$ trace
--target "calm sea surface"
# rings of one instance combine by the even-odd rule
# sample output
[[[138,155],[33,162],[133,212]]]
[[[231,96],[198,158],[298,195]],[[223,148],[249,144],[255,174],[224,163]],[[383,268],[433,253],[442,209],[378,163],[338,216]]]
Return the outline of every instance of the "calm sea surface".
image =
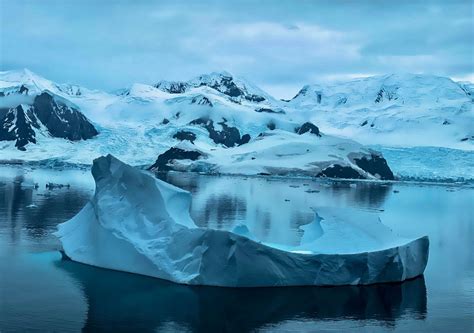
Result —
[[[378,211],[383,222],[401,235],[414,237],[426,234],[430,237],[430,257],[424,277],[398,284],[321,288],[315,287],[285,288],[237,289],[183,286],[151,278],[96,268],[60,259],[58,240],[52,234],[58,224],[74,216],[93,194],[94,184],[88,170],[47,170],[0,166],[0,332],[32,331],[45,332],[105,331],[168,332],[338,332],[342,330],[374,332],[472,332],[474,328],[474,187],[463,185],[377,184],[341,182],[335,183],[310,180],[220,177],[173,173],[161,177],[166,180],[193,193],[191,215],[199,226],[221,229],[230,229],[239,224],[245,224],[254,235],[264,241],[297,245],[302,234],[298,227],[313,220],[312,206],[354,207]],[[46,189],[46,182],[70,184],[69,188]]]

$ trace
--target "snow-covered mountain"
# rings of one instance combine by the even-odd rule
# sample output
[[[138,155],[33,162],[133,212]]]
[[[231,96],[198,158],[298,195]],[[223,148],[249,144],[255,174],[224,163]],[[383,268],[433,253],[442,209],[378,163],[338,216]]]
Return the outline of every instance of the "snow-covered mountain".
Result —
[[[256,102],[265,102],[271,104],[276,104],[276,100],[271,96],[259,88],[240,78],[234,78],[229,72],[217,72],[219,73],[204,74],[189,81],[179,82],[161,81],[154,85],[154,87],[166,92],[174,94],[177,93],[183,93],[191,89],[201,87],[209,87],[229,97],[231,101],[239,104],[243,101]]]
[[[393,174],[382,155],[355,141],[375,144],[395,133],[407,139],[407,126],[420,127],[424,130],[417,136],[432,135],[422,127],[436,123],[427,114],[426,107],[434,105],[448,109],[434,108],[434,115],[454,113],[448,118],[452,126],[442,125],[456,130],[451,136],[443,132],[432,143],[443,143],[449,146],[454,142],[468,149],[473,146],[470,139],[462,141],[455,134],[472,120],[472,100],[464,96],[472,96],[472,85],[455,83],[446,78],[409,76],[405,79],[400,76],[375,77],[333,86],[307,86],[290,102],[279,101],[249,82],[225,72],[202,75],[187,81],[177,82],[161,81],[153,85],[135,84],[110,94],[70,84],[56,84],[27,70],[0,72],[0,160],[19,159],[29,161],[43,160],[90,164],[95,156],[111,153],[128,163],[148,166],[155,170],[173,169],[236,174],[286,174],[356,178],[393,178]],[[56,131],[43,114],[49,114],[60,120],[60,131]],[[49,101],[48,112],[40,112],[43,99]],[[393,123],[394,130],[384,132],[384,122]],[[373,115],[376,120],[360,120],[361,115]],[[451,112],[462,100],[461,112]],[[375,115],[393,112],[388,119]],[[433,82],[439,84],[441,88],[433,88]],[[12,128],[12,119],[18,124]],[[405,120],[404,113],[410,113]]]
[[[25,151],[28,144],[36,144],[38,136],[42,136],[66,139],[73,141],[90,139],[98,134],[97,130],[85,116],[79,111],[78,107],[62,96],[78,96],[82,94],[80,88],[76,86],[55,84],[36,75],[28,70],[16,72],[6,72],[2,73],[0,84],[0,141],[13,141],[16,148]]]
[[[304,86],[288,104],[292,108],[307,114],[308,118],[319,125],[322,130],[328,133],[355,138],[364,144],[378,144],[398,146],[437,146],[472,150],[474,146],[474,93],[473,84],[455,82],[448,78],[430,75],[401,74],[396,75],[391,74],[351,80],[351,81],[328,84],[317,84]]]

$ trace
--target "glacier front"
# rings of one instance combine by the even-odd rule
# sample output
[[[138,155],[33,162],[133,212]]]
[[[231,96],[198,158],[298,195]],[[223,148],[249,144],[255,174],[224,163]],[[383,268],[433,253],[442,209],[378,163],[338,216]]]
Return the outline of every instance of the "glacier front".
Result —
[[[191,199],[190,193],[155,178],[149,173],[127,165],[111,155],[95,159],[91,170],[96,183],[95,195],[76,216],[59,226],[56,235],[60,238],[65,255],[75,261],[95,266],[150,276],[183,284],[231,287],[295,286],[302,285],[353,285],[403,281],[423,274],[428,259],[429,241],[427,236],[415,239],[404,239],[395,235],[378,220],[373,221],[368,214],[342,210],[316,209],[315,221],[303,227],[304,233],[300,245],[290,248],[254,240],[245,227],[236,228],[235,232],[198,228],[189,215]]]

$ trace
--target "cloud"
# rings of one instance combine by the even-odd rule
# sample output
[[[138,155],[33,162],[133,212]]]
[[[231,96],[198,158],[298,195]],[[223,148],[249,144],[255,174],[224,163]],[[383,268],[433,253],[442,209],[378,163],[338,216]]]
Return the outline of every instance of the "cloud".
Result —
[[[75,82],[94,88],[117,89],[135,82],[151,83],[163,79],[187,79],[207,71],[226,70],[244,77],[280,96],[287,97],[305,84],[324,80],[341,79],[364,75],[397,72],[429,73],[457,77],[473,77],[474,23],[471,1],[403,0],[395,2],[386,0],[377,2],[361,0],[355,1],[246,1],[140,1],[45,0],[40,2],[24,0],[1,0],[1,70],[27,67],[51,79],[61,82]]]

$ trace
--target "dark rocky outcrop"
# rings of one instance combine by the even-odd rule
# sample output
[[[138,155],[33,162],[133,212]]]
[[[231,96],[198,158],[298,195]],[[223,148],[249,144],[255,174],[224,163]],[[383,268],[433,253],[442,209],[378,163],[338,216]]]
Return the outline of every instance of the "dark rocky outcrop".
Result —
[[[172,168],[168,165],[174,160],[190,160],[194,161],[203,155],[198,151],[186,150],[176,147],[172,147],[165,152],[159,155],[157,159],[153,165],[148,168],[148,170],[157,171],[170,171]]]
[[[223,94],[228,96],[230,100],[236,103],[240,103],[240,99],[244,99],[253,102],[261,102],[266,100],[266,98],[257,94],[254,94],[248,91],[246,86],[242,84],[238,84],[230,74],[226,73],[214,73],[210,75],[202,75],[188,82],[182,82],[176,81],[172,82],[168,81],[162,81],[153,86],[163,91],[173,94],[178,94],[186,92],[190,89],[205,86],[213,89]]]
[[[181,82],[177,81],[173,82],[162,81],[154,85],[154,87],[168,93],[173,94],[177,94],[186,92],[189,87],[189,84],[185,82]]]
[[[241,137],[240,132],[238,128],[227,125],[225,121],[217,123],[222,127],[221,131],[215,129],[213,120],[200,118],[194,120],[189,124],[194,125],[199,125],[205,128],[209,133],[209,137],[217,144],[221,144],[227,147],[233,147],[237,145],[241,145],[247,143],[250,139],[249,134],[248,137],[245,135]]]
[[[305,122],[302,126],[295,129],[295,132],[300,135],[309,132],[319,137],[321,137],[321,135],[318,127],[310,122]]]
[[[305,96],[308,93],[309,87],[308,85],[304,86],[292,99],[293,100],[301,96]]]
[[[191,101],[191,104],[204,105],[206,105],[212,107],[213,105],[213,104],[207,97],[202,95],[198,95],[198,96],[193,97]]]
[[[267,124],[267,128],[270,130],[275,130],[276,126],[274,122],[270,122]]]
[[[348,179],[364,179],[366,178],[362,175],[356,170],[348,166],[341,166],[336,164],[326,168],[316,175],[319,177],[339,178]]]
[[[261,96],[253,94],[247,94],[243,97],[247,100],[253,102],[261,102],[265,100],[265,98]]]
[[[10,109],[0,109],[0,141],[15,141],[16,139],[15,146],[20,150],[26,150],[25,147],[28,143],[36,143],[35,133],[34,128],[39,128],[39,125],[35,116],[30,108],[21,105]]]
[[[29,89],[23,84],[19,86],[9,87],[1,89],[0,93],[0,97],[3,97],[11,95],[19,95],[17,94],[24,95],[28,95],[29,93]]]
[[[181,141],[182,141],[186,140],[191,142],[193,144],[196,139],[196,134],[192,132],[181,130],[183,131],[179,131],[173,135],[173,138],[177,139]]]
[[[249,134],[244,134],[241,138],[240,143],[239,141],[239,145],[242,145],[248,143],[250,141],[251,137]]]
[[[390,100],[397,100],[398,98],[398,96],[396,94],[398,87],[391,88],[387,87],[382,87],[378,92],[376,98],[374,102],[376,103],[380,103],[384,100],[392,101]]]
[[[15,146],[21,150],[25,150],[25,146],[29,143],[36,143],[36,130],[46,129],[48,134],[54,137],[68,139],[73,141],[90,139],[98,134],[97,130],[81,112],[75,108],[66,104],[49,93],[44,92],[34,98],[32,105],[20,105],[14,108],[6,108],[0,109],[0,141],[4,140],[11,141],[16,140]]]
[[[395,178],[385,159],[382,156],[375,153],[371,153],[370,155],[359,157],[349,155],[349,158],[359,167],[365,171],[373,175],[378,177],[383,180],[394,180]]]
[[[282,110],[274,110],[270,108],[262,107],[263,108],[259,108],[255,109],[255,112],[262,113],[262,112],[265,113],[282,114],[284,114],[286,113]]]
[[[45,92],[36,97],[33,105],[36,116],[48,130],[50,134],[54,137],[64,138],[73,141],[90,139],[98,134],[98,132],[85,116],[79,111],[73,107],[69,106],[62,102],[57,100],[51,95]]]
[[[196,86],[207,86],[216,90],[232,98],[240,97],[252,102],[261,102],[266,99],[262,96],[250,93],[246,90],[245,86],[238,86],[235,82],[233,77],[229,74],[219,74],[217,78],[213,80],[207,80],[205,75],[198,78]]]

